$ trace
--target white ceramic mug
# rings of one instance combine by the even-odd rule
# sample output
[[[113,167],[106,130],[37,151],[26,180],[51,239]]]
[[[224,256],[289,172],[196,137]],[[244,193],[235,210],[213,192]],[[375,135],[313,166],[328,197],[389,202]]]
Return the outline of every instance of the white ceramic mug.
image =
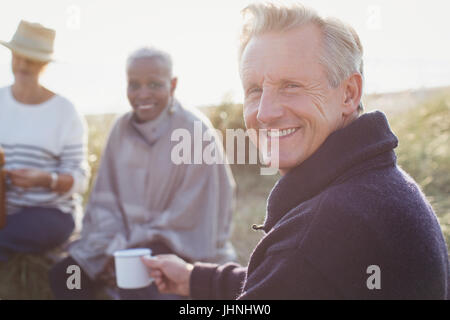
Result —
[[[145,248],[135,248],[133,249],[128,249],[117,251],[114,254],[117,286],[123,289],[137,289],[146,287],[150,285],[153,279],[149,275],[146,267],[141,260],[142,257],[151,257],[151,249]]]

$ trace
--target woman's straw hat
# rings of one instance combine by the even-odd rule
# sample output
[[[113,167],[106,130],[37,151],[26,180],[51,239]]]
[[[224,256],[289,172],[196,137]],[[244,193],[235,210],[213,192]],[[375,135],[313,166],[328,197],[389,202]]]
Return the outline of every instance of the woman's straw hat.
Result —
[[[2,41],[0,39],[0,43],[8,48],[13,52],[26,57],[30,59],[45,62],[53,61],[55,31],[51,29],[46,28],[40,24],[36,23],[32,23],[22,20],[19,25],[11,41],[10,42]]]

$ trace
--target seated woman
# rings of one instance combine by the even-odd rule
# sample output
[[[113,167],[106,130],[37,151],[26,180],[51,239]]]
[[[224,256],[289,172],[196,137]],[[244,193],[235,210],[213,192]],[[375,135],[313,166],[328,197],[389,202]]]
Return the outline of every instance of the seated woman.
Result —
[[[71,102],[42,86],[39,82],[39,78],[46,66],[52,59],[55,31],[44,27],[39,24],[21,21],[11,42],[0,42],[12,51],[12,71],[14,75],[14,84],[0,89],[0,147],[4,150],[6,163],[4,167],[8,181],[6,194],[7,202],[7,215],[5,227],[0,230],[0,261],[7,261],[13,253],[40,253],[58,246],[65,242],[73,232],[75,225],[75,215],[81,204],[79,194],[85,190],[88,174],[88,167],[85,154],[87,138],[84,121],[77,112]]]
[[[140,48],[129,57],[127,65],[127,76],[128,80],[127,95],[132,109],[117,120],[110,133],[101,161],[97,176],[84,215],[81,237],[69,247],[69,256],[54,266],[48,275],[52,290],[56,299],[94,299],[105,283],[111,287],[115,284],[113,255],[115,251],[138,247],[150,248],[154,254],[175,253],[189,261],[225,262],[235,259],[235,252],[230,240],[231,221],[234,203],[235,183],[228,165],[220,161],[212,163],[177,163],[173,151],[179,144],[172,138],[177,129],[194,138],[199,127],[204,133],[212,126],[206,118],[182,106],[175,97],[177,78],[172,75],[172,61],[169,54],[156,48]],[[140,289],[121,289],[118,293],[119,299],[179,299],[179,296],[159,294],[155,285]],[[80,276],[81,290],[70,290],[66,284],[68,279],[67,268],[72,265],[78,265],[81,271]],[[224,153],[215,137],[206,147],[214,146],[217,158],[223,159]]]

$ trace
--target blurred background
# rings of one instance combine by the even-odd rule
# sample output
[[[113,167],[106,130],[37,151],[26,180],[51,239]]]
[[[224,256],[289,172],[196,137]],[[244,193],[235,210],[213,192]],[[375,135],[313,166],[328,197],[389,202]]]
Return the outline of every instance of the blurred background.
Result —
[[[94,178],[109,130],[115,118],[130,109],[126,97],[125,60],[130,52],[143,45],[154,45],[172,53],[175,74],[179,79],[176,96],[186,108],[198,108],[208,116],[215,127],[223,131],[227,128],[243,128],[242,109],[242,95],[237,66],[237,51],[239,27],[241,22],[240,10],[250,1],[193,0],[137,1],[116,2],[101,0],[39,0],[3,1],[0,5],[0,40],[10,40],[21,18],[56,29],[56,54],[58,61],[50,65],[43,75],[42,83],[58,93],[69,98],[86,118],[89,126],[89,160]],[[365,72],[365,94],[363,98],[366,112],[377,109],[386,113],[395,134],[399,137],[398,158],[400,166],[419,183],[433,206],[449,244],[450,237],[450,44],[448,37],[450,22],[447,18],[450,3],[436,0],[421,1],[341,0],[301,1],[323,14],[336,16],[349,23],[356,29],[364,46]],[[232,241],[238,252],[238,261],[245,265],[252,250],[263,234],[252,230],[250,225],[263,223],[267,196],[279,176],[261,176],[257,165],[233,165],[232,169],[237,183],[237,203],[233,221]],[[0,299],[51,299],[46,272],[52,262],[49,257],[27,255],[17,257],[6,264],[0,265]],[[11,54],[3,46],[0,50],[0,87],[10,85],[14,79],[10,70]],[[90,191],[85,194],[86,201]]]
[[[43,76],[42,82],[71,100],[82,113],[114,113],[128,110],[125,92],[125,59],[130,52],[143,45],[155,45],[171,53],[173,57],[175,74],[180,78],[177,95],[186,107],[194,107],[218,104],[226,97],[242,103],[242,93],[237,68],[237,54],[238,34],[241,21],[240,11],[250,0],[190,0],[155,0],[149,1],[137,0],[119,1],[97,0],[22,0],[6,1],[0,3],[0,39],[9,41],[21,19],[43,24],[56,30],[55,50],[58,62],[51,65]],[[450,43],[448,33],[450,22],[447,16],[450,6],[450,2],[439,0],[339,0],[306,0],[301,2],[326,15],[336,16],[352,25],[359,34],[365,49],[364,55],[366,78],[365,89],[367,93],[391,92],[408,89],[448,85],[450,77]],[[0,47],[0,85],[6,85],[12,81],[9,50]]]

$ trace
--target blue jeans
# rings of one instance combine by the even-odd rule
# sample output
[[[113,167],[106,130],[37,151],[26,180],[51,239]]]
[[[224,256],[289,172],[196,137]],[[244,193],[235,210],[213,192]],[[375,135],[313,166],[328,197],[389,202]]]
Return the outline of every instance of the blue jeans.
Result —
[[[64,213],[55,208],[32,207],[22,208],[19,212],[7,216],[6,226],[0,230],[0,261],[7,261],[13,253],[31,253],[38,254],[52,249],[62,244],[69,238],[73,231],[75,226],[74,220],[71,214]]]

